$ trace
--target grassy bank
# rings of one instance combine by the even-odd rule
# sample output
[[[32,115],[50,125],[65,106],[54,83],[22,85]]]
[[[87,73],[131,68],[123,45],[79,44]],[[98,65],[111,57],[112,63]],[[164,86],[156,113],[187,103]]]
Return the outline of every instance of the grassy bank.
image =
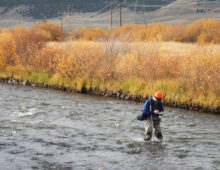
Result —
[[[30,86],[48,88],[59,90],[67,91],[71,92],[72,91],[88,94],[101,95],[103,96],[114,97],[121,99],[128,100],[141,101],[145,101],[148,96],[153,93],[157,90],[163,89],[171,93],[165,97],[165,105],[173,107],[203,111],[209,112],[220,113],[220,108],[217,102],[210,103],[212,102],[207,103],[204,99],[208,98],[201,98],[201,97],[196,100],[192,100],[189,95],[185,94],[177,95],[183,92],[177,89],[176,87],[182,88],[181,83],[179,84],[176,82],[171,81],[159,82],[155,84],[147,84],[142,81],[137,79],[133,79],[125,80],[121,82],[112,82],[106,83],[102,82],[98,79],[78,78],[74,80],[59,78],[58,77],[55,81],[50,79],[46,74],[39,73],[35,73],[26,79],[19,79],[7,77],[1,75],[0,82],[11,84],[20,84]],[[135,85],[129,82],[134,82],[134,81],[139,82]],[[175,85],[176,88],[170,88],[170,85]]]
[[[214,110],[220,106],[219,87],[220,45],[210,45],[202,46],[194,44],[187,44],[170,42],[144,43],[138,43],[102,42],[74,41],[72,42],[58,42],[49,43],[43,48],[35,59],[31,66],[25,68],[21,66],[12,66],[8,68],[0,74],[1,77],[8,77],[12,76],[17,79],[52,85],[60,85],[80,91],[84,88],[91,89],[99,89],[103,91],[107,90],[112,91],[120,91],[131,96],[141,96],[145,97],[153,95],[155,91],[160,90],[164,92],[166,102],[174,102],[182,104],[189,104],[193,106],[197,105]]]
[[[64,41],[65,34],[60,27],[53,25],[45,25],[46,23],[27,29],[18,27],[13,30],[0,30],[0,77],[12,77],[21,80],[29,80],[30,82],[46,84],[54,86],[63,86],[80,91],[84,89],[98,89],[102,91],[120,92],[128,96],[134,97],[136,96],[144,98],[148,96],[152,96],[158,89],[164,92],[164,99],[166,103],[173,103],[186,104],[194,108],[199,107],[207,108],[211,111],[220,107],[220,45],[200,43],[195,44],[176,42],[164,42],[160,41],[154,42],[136,41],[132,42],[120,41],[116,39],[112,39],[104,41],[88,41],[84,40]]]

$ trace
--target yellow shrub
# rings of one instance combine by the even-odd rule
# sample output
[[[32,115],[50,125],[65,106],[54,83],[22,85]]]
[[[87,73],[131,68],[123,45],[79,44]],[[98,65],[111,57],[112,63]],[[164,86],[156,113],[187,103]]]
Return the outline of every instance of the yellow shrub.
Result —
[[[75,30],[69,35],[74,39],[79,39],[95,41],[100,40],[114,39],[127,42],[136,41],[175,41],[188,42],[211,43],[220,43],[220,22],[214,19],[202,19],[197,21],[196,21],[191,24],[187,25],[171,25],[159,24],[137,25],[133,24],[129,25],[125,25],[121,27],[115,28],[111,33],[103,29],[99,28],[84,28]]]
[[[6,67],[7,66],[11,65],[15,65],[19,63],[19,59],[16,52],[17,47],[14,35],[12,35],[14,34],[10,31],[5,30],[0,33],[0,68],[2,69]]]
[[[48,22],[42,22],[36,25],[31,29],[36,30],[41,30],[45,31],[51,35],[49,36],[52,42],[53,41],[60,41],[64,40],[66,35],[65,34],[64,30],[57,24]]]
[[[106,40],[109,38],[109,32],[106,30],[99,28],[80,28],[82,29],[77,29],[73,31],[70,35],[73,39],[90,40],[100,40],[98,41],[103,40],[101,41]]]

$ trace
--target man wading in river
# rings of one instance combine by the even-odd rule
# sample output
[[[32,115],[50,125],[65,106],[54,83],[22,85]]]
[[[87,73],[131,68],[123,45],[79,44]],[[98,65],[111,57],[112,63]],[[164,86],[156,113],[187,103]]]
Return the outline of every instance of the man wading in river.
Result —
[[[152,137],[153,127],[155,130],[155,134],[156,138],[162,140],[163,137],[161,131],[160,124],[160,120],[161,122],[160,116],[163,115],[163,111],[164,111],[163,107],[163,103],[162,101],[163,95],[161,91],[159,91],[155,93],[154,97],[150,98],[147,99],[142,110],[142,115],[140,115],[136,118],[139,120],[146,120],[145,126],[146,134],[145,139],[143,140],[150,141]]]

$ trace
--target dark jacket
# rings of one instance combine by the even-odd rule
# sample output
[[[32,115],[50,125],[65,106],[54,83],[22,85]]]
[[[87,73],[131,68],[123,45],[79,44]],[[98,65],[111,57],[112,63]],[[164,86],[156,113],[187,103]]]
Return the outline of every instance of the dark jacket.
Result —
[[[163,104],[162,100],[158,101],[154,101],[152,98],[148,98],[145,102],[142,110],[142,114],[137,116],[137,119],[140,120],[144,120],[148,119],[148,117],[152,115],[153,118],[159,118],[159,115],[158,114],[154,114],[155,109],[156,110],[160,110],[158,111],[162,112],[164,111]]]

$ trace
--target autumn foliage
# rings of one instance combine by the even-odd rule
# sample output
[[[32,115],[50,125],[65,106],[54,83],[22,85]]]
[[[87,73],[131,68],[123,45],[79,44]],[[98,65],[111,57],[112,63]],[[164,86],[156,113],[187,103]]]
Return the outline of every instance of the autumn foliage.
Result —
[[[151,95],[157,90],[162,90],[165,94],[165,100],[174,102],[185,103],[189,103],[211,108],[216,108],[220,106],[220,45],[214,44],[220,42],[219,21],[207,19],[198,21],[186,26],[171,26],[159,24],[153,24],[145,26],[135,25],[128,25],[120,28],[116,28],[110,35],[108,31],[99,28],[75,30],[67,38],[65,33],[58,25],[44,22],[37,25],[29,29],[17,26],[12,30],[0,30],[0,74],[36,81],[51,84],[65,85],[74,88],[80,88],[84,87],[91,88],[107,89],[113,91],[120,90],[131,95],[136,95],[147,96]],[[192,42],[198,42],[198,44],[182,43],[173,41]],[[70,37],[74,39],[73,41],[68,40]],[[174,42],[162,42],[160,41],[170,41]],[[62,41],[66,38],[68,41]]]
[[[214,19],[203,19],[194,22],[188,25],[170,25],[160,24],[138,25],[126,25],[122,27],[118,27],[111,32],[108,30],[97,28],[86,28],[75,30],[71,33],[72,39],[95,40],[106,40],[110,38],[116,40],[133,42],[134,41],[171,41],[188,42],[211,43],[220,43],[220,22]]]
[[[29,66],[33,61],[37,54],[45,44],[45,43],[49,41],[53,41],[64,40],[65,36],[65,34],[63,30],[57,25],[52,23],[42,22],[44,23],[40,23],[33,27],[29,29],[23,27],[17,26],[12,30],[1,30],[0,33],[0,61],[1,69],[7,66],[21,65],[25,66]]]

